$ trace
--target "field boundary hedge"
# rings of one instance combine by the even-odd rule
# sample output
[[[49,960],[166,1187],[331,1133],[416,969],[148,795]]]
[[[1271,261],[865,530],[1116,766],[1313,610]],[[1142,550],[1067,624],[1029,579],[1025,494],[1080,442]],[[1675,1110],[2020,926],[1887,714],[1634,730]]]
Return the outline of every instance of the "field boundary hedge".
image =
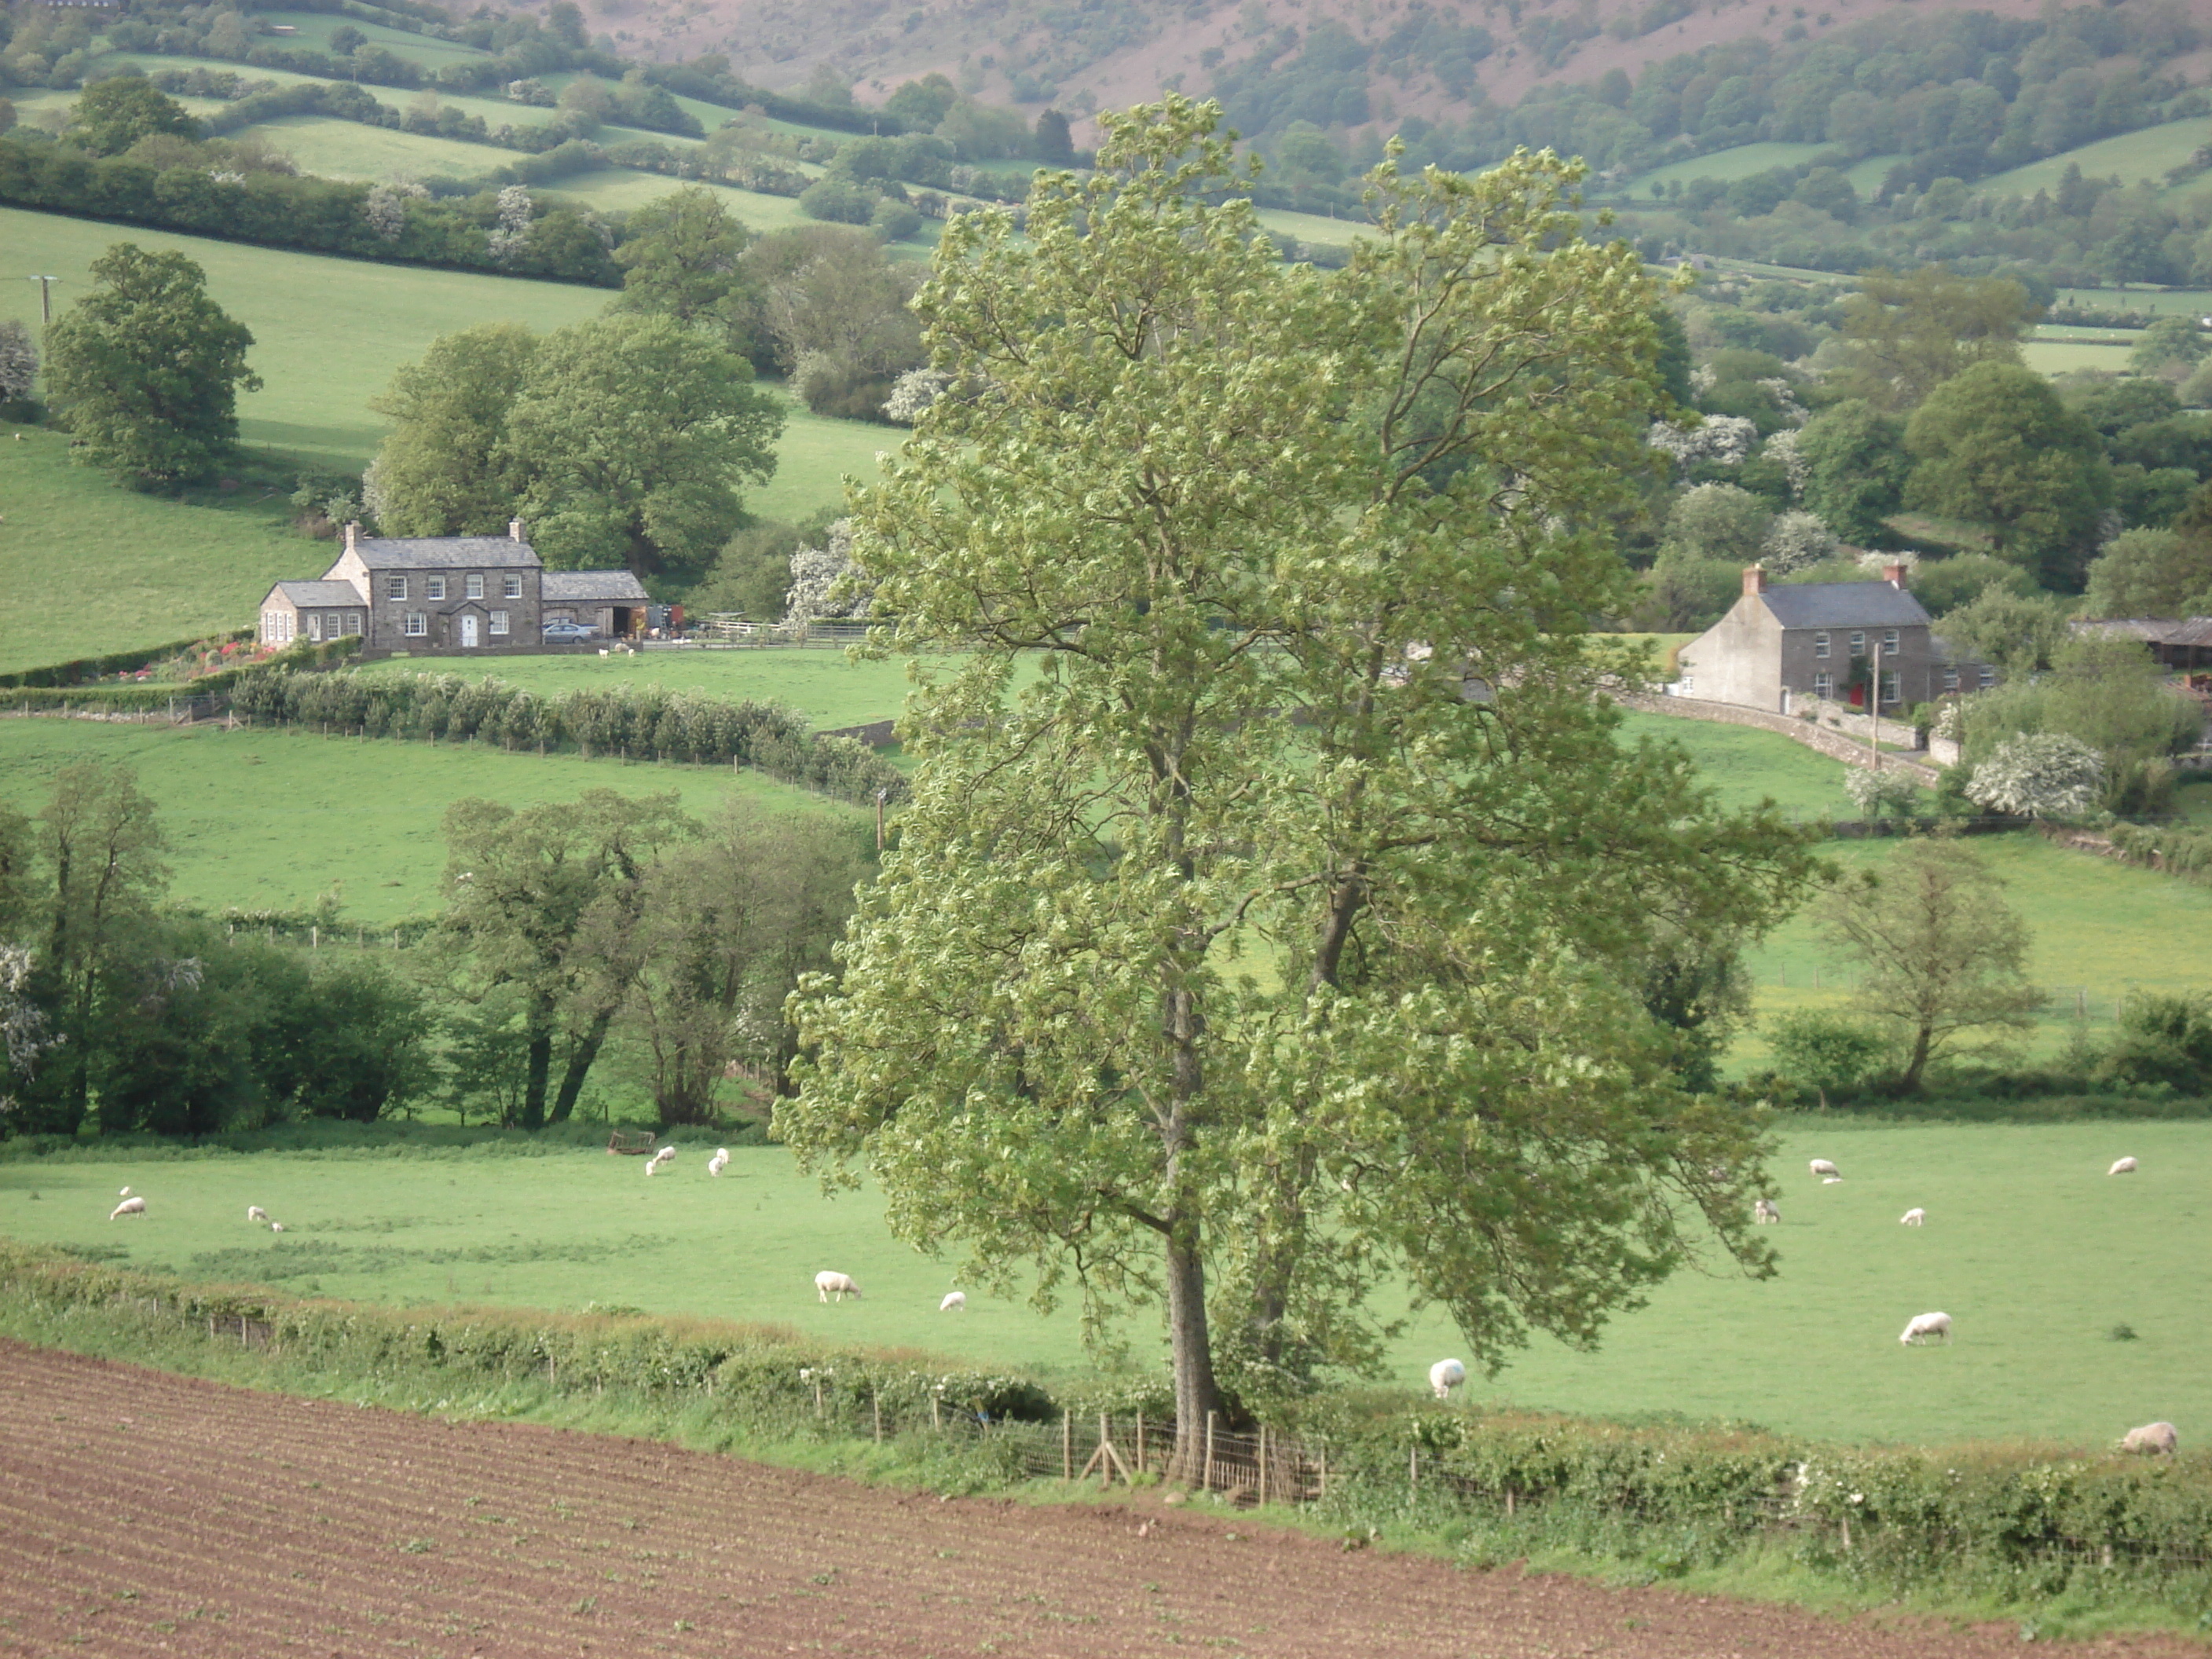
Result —
[[[2172,1613],[2212,1618],[2212,1456],[2128,1457],[2110,1451],[1999,1443],[1926,1449],[1823,1444],[1741,1426],[1643,1425],[1338,1395],[1308,1404],[1302,1437],[1218,1434],[1224,1463],[1216,1484],[1250,1489],[1260,1469],[1282,1469],[1273,1492],[1332,1518],[1474,1516],[1520,1528],[1520,1540],[1603,1554],[1663,1548],[1662,1571],[1680,1572],[1780,1547],[1812,1571],[1875,1587],[1996,1593],[2008,1600],[2150,1598]],[[1008,1477],[1073,1473],[1101,1443],[1130,1447],[1131,1416],[1151,1410],[1156,1444],[1172,1438],[1164,1379],[1054,1392],[1021,1375],[932,1367],[927,1357],[816,1345],[788,1328],[667,1320],[620,1309],[570,1316],[524,1310],[407,1309],[289,1298],[250,1287],[208,1287],[0,1241],[0,1295],[33,1313],[87,1316],[305,1361],[321,1376],[479,1388],[530,1383],[556,1395],[617,1391],[690,1400],[730,1416],[842,1437],[965,1430],[1001,1433]]]
[[[580,689],[546,698],[495,678],[472,679],[453,674],[364,674],[348,670],[318,673],[278,670],[245,676],[232,692],[232,714],[246,721],[302,726],[365,738],[490,742],[512,750],[557,751],[744,767],[855,805],[902,799],[908,790],[904,775],[860,741],[811,732],[801,715],[781,705],[748,700],[737,702],[653,686]]]
[[[255,630],[250,627],[76,659],[0,675],[0,688],[11,689],[78,686],[111,673],[132,671],[208,645],[246,641],[253,637]]]

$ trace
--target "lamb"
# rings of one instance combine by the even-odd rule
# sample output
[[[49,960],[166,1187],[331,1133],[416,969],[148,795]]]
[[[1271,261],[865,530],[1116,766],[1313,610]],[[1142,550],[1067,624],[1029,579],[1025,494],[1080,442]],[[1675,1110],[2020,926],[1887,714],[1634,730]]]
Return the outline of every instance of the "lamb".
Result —
[[[940,1302],[939,1312],[964,1310],[966,1304],[964,1292],[957,1290],[947,1293]]]
[[[2178,1449],[2178,1431],[2170,1422],[2160,1421],[2130,1430],[2122,1439],[2123,1451],[2139,1454],[2172,1455]]]
[[[1839,1176],[1832,1176],[1822,1178],[1822,1184],[1840,1184],[1844,1178]]]
[[[673,1146],[664,1146],[655,1152],[647,1164],[645,1173],[647,1177],[653,1176],[664,1164],[672,1162],[676,1154]]]
[[[2137,1172],[2138,1165],[2136,1158],[2131,1156],[2124,1156],[2114,1162],[2108,1170],[2108,1176],[2117,1176],[2120,1174]]]
[[[127,1185],[119,1189],[118,1198],[129,1198],[131,1194],[131,1188]]]
[[[708,1163],[708,1171],[710,1176],[718,1177],[731,1160],[727,1148],[719,1148]]]
[[[1913,1317],[1909,1322],[1899,1340],[1902,1344],[1915,1345],[1928,1338],[1940,1336],[1947,1344],[1950,1339],[1952,1328],[1951,1316],[1939,1311],[1921,1314]]]
[[[1817,1176],[1834,1177],[1840,1179],[1840,1170],[1833,1162],[1824,1158],[1814,1158],[1809,1163],[1809,1172]]]
[[[125,1215],[143,1214],[147,1210],[146,1200],[142,1196],[125,1197],[112,1211],[109,1218],[112,1221]]]
[[[272,1234],[282,1234],[285,1230],[282,1223],[271,1221],[270,1224]]]
[[[1455,1358],[1438,1360],[1429,1370],[1429,1382],[1435,1397],[1440,1400],[1448,1399],[1451,1391],[1463,1384],[1467,1377],[1466,1369],[1462,1362]]]
[[[267,1212],[259,1206],[249,1205],[246,1209],[246,1214],[249,1221],[258,1223],[267,1223],[270,1219]]]
[[[1761,1197],[1754,1203],[1754,1220],[1757,1224],[1779,1224],[1781,1218],[1778,1206],[1772,1200]]]
[[[1915,1206],[1905,1212],[1900,1218],[1900,1224],[1913,1227],[1919,1227],[1924,1224],[1925,1212],[1922,1207]]]
[[[840,1304],[848,1294],[858,1300],[861,1296],[860,1289],[850,1276],[843,1273],[825,1270],[814,1276],[819,1299],[827,1304],[834,1292]]]

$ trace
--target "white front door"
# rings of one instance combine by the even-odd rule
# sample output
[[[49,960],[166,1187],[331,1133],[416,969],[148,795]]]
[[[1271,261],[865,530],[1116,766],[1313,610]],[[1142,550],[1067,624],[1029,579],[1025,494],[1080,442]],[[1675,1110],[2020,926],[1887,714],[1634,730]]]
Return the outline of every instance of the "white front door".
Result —
[[[478,617],[471,613],[465,613],[461,618],[461,643],[464,648],[473,648],[478,645]]]

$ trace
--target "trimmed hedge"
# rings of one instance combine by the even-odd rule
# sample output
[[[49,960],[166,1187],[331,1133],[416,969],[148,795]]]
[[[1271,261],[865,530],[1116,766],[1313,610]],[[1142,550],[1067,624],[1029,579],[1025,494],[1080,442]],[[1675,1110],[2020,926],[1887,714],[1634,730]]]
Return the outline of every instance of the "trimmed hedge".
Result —
[[[555,698],[542,697],[495,678],[472,679],[453,674],[304,673],[279,669],[244,677],[233,694],[232,713],[243,719],[373,737],[495,743],[508,750],[558,750],[710,765],[739,764],[855,804],[872,804],[879,790],[902,799],[908,790],[904,775],[864,745],[848,738],[812,733],[801,716],[781,705],[623,685],[605,690],[580,689]]]
[[[133,671],[210,644],[243,641],[252,638],[256,629],[248,627],[228,632],[110,653],[102,656],[76,659],[54,665],[0,675],[0,688],[76,686],[118,672]]]
[[[10,708],[30,710],[68,709],[119,713],[150,712],[167,708],[173,700],[224,696],[257,676],[272,672],[285,672],[329,665],[358,653],[361,642],[356,635],[320,644],[299,641],[270,657],[177,683],[55,684],[32,681],[18,688],[0,689],[0,711]],[[122,653],[118,659],[85,659],[115,663],[112,672],[143,665],[142,653]],[[169,655],[204,642],[191,641],[158,649]],[[58,673],[75,664],[48,671],[27,671],[28,674]],[[246,629],[238,637],[249,637],[253,630]]]
[[[2197,882],[2212,881],[2212,832],[2187,827],[2153,827],[2116,823],[2105,833],[2117,853],[2127,862]]]

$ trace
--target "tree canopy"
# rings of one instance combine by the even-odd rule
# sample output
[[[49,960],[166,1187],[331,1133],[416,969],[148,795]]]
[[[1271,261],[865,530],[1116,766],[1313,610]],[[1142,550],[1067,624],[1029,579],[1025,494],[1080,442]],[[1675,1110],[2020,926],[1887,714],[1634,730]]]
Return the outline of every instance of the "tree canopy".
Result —
[[[404,365],[371,407],[393,422],[366,479],[369,508],[385,533],[401,537],[503,533],[526,481],[505,445],[507,415],[533,361],[539,342],[519,323],[486,323],[435,338],[419,363]]]
[[[1883,269],[1863,274],[1859,291],[1843,302],[1843,331],[1849,351],[1849,367],[1843,377],[1850,390],[1878,408],[1903,410],[1917,407],[1936,386],[1979,363],[2016,365],[2021,362],[2020,341],[2042,316],[2042,310],[2021,283],[2008,277],[1966,277],[1938,265],[1927,265],[1902,275]]]
[[[1657,405],[1651,289],[1631,251],[1581,241],[1568,205],[1577,169],[1525,155],[1482,179],[1378,173],[1378,232],[1340,272],[1284,266],[1243,199],[1216,109],[1177,99],[1112,117],[1095,175],[1039,174],[1025,217],[979,211],[951,224],[917,308],[950,388],[855,507],[856,550],[904,651],[970,653],[923,678],[903,729],[922,761],[899,840],[849,929],[842,988],[811,981],[800,1000],[802,1091],[778,1122],[800,1155],[835,1176],[872,1170],[899,1235],[931,1249],[958,1242],[1000,1283],[1028,1260],[1048,1300],[1073,1276],[1091,1316],[1129,1297],[1164,1301],[1183,1457],[1229,1381],[1247,1399],[1378,1352],[1366,1291],[1394,1271],[1450,1311],[1489,1364],[1537,1328],[1582,1343],[1711,1237],[1753,1273],[1767,1259],[1744,1224],[1759,1176],[1758,1117],[1681,1088],[1680,1033],[1644,1007],[1645,972],[1662,927],[1694,947],[1763,924],[1806,867],[1802,843],[1770,813],[1722,814],[1673,748],[1620,745],[1599,678],[1624,666],[1585,628],[1626,593],[1607,528]]]
[[[143,75],[133,73],[97,81],[86,87],[72,111],[70,131],[93,155],[118,155],[143,138],[160,133],[194,139],[199,136],[199,125],[183,106],[155,88]]]
[[[742,257],[751,238],[743,224],[729,216],[717,195],[702,186],[690,185],[635,211],[613,258],[623,270],[623,295],[614,303],[617,310],[663,314],[708,332],[724,349],[759,363],[766,350],[761,284]]]

